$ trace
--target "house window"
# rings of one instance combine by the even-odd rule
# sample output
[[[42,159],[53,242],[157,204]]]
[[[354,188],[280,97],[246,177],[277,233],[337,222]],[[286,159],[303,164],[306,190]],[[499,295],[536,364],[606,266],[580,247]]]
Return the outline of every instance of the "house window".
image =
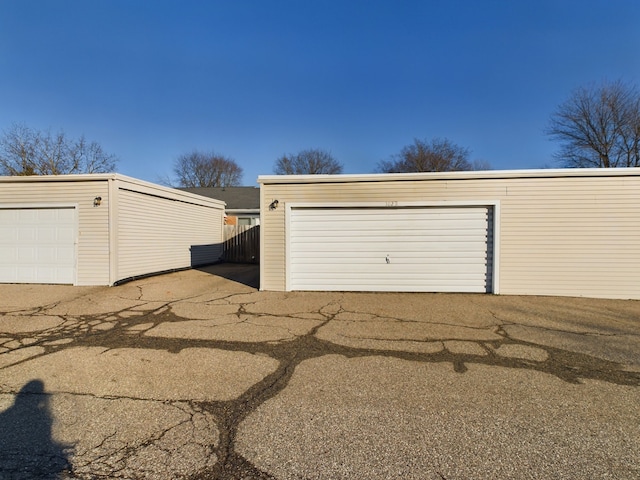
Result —
[[[252,225],[251,218],[249,217],[238,217],[238,223],[236,223],[240,226],[248,226]]]

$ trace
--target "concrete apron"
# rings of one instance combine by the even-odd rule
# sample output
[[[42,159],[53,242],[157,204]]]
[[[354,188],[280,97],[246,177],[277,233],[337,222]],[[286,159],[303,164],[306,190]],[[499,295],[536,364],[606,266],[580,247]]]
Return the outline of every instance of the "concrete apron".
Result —
[[[640,476],[640,302],[586,299],[429,294],[278,293],[256,292],[253,267],[224,265],[140,280],[114,288],[0,285],[0,478],[19,478],[245,478],[635,478]]]

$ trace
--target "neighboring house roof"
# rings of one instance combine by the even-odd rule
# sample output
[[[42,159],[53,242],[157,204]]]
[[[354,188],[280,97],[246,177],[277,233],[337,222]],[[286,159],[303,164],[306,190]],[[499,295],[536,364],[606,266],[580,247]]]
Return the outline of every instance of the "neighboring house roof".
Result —
[[[256,187],[195,187],[193,188],[180,188],[180,190],[224,201],[226,205],[227,210],[255,210],[259,211],[260,207],[260,189]]]

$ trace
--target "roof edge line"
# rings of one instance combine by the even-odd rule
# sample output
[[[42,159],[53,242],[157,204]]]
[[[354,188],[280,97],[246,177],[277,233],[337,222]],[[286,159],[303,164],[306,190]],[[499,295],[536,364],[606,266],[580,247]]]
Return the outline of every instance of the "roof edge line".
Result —
[[[579,168],[545,169],[499,170],[453,172],[430,172],[410,173],[356,174],[322,175],[266,175],[258,177],[258,184],[309,183],[336,183],[359,182],[403,181],[418,180],[456,180],[479,179],[522,178],[584,177],[625,176],[640,176],[640,166],[624,168]]]

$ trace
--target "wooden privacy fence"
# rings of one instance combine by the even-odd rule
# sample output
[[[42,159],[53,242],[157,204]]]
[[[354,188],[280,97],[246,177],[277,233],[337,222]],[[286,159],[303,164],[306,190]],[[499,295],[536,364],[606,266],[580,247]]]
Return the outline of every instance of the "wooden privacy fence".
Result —
[[[260,263],[260,226],[250,226],[224,225],[224,246],[223,259],[228,262],[247,263]]]

